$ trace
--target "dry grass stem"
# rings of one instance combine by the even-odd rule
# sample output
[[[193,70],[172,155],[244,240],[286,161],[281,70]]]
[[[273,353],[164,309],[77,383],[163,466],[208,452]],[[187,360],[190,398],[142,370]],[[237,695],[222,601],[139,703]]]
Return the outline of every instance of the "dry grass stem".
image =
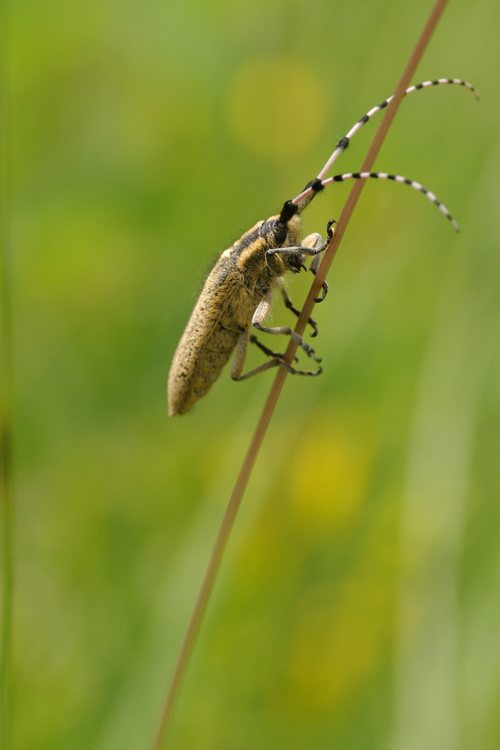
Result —
[[[154,750],[161,750],[172,720],[173,709],[200,626],[210,598],[225,549],[257,456],[273,414],[288,373],[281,367],[277,372],[237,478],[224,515],[187,630],[168,691],[153,746]],[[359,171],[370,171],[381,148],[404,94],[412,78],[446,5],[448,0],[437,0],[432,11],[394,91],[394,97],[387,109]],[[356,181],[351,189],[343,208],[333,236],[328,246],[305,302],[295,330],[301,335],[305,329],[306,323],[311,314],[317,297],[347,228],[364,186],[364,181]],[[291,362],[298,345],[291,338],[285,357]]]
[[[12,451],[13,417],[12,409],[13,395],[12,324],[8,200],[8,145],[7,68],[9,31],[8,22],[8,6],[5,2],[0,11],[0,111],[2,115],[0,126],[0,538],[2,578],[1,583],[0,622],[0,746],[5,750],[11,748],[12,678],[12,619],[13,597],[13,474]]]

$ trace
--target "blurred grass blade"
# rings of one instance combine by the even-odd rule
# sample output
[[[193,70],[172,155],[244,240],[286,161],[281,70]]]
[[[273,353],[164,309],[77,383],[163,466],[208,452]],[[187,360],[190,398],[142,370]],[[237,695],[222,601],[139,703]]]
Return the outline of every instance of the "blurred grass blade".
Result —
[[[0,15],[0,175],[0,520],[2,572],[1,577],[2,600],[1,605],[0,674],[0,741],[2,750],[8,750],[11,746],[11,714],[12,692],[11,664],[12,654],[12,593],[13,572],[12,549],[13,531],[12,527],[13,501],[12,438],[12,406],[13,384],[12,361],[12,328],[11,313],[8,196],[8,131],[7,117],[8,75],[7,71],[8,43],[8,12],[7,3],[3,3]]]
[[[227,543],[254,465],[288,373],[283,369],[279,369],[275,378],[229,500],[193,612],[191,616],[174,672],[166,697],[153,746],[154,750],[161,750],[172,720],[173,710],[206,608],[208,604]],[[437,0],[396,87],[393,98],[375,135],[360,171],[370,171],[378,154],[406,90],[446,5],[448,0]],[[348,225],[364,185],[363,181],[355,181],[342,211],[335,232],[316,275],[296,326],[296,331],[302,333],[314,307],[314,303]],[[285,355],[290,362],[293,357],[296,345],[292,339]]]

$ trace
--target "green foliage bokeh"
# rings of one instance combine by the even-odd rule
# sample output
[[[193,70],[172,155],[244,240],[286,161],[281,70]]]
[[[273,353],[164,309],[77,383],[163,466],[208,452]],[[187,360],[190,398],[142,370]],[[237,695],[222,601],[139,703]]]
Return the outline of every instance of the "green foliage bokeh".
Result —
[[[15,604],[15,748],[22,750],[149,748],[165,689],[226,499],[273,374],[236,385],[226,374],[187,417],[171,420],[166,417],[166,374],[177,341],[212,259],[257,220],[273,214],[314,175],[338,139],[362,113],[391,92],[428,13],[428,4],[409,5],[391,0],[363,3],[243,2],[90,0],[84,4],[32,0],[11,5],[9,40],[9,111],[15,362],[16,593]],[[248,492],[179,702],[171,742],[172,750],[305,750],[309,748],[467,750],[499,747],[500,652],[498,454],[498,226],[499,116],[495,59],[500,8],[493,0],[451,2],[419,69],[418,80],[443,76],[466,77],[479,87],[482,102],[453,87],[420,92],[405,100],[376,165],[423,181],[448,205],[463,227],[459,237],[431,205],[411,191],[386,182],[367,185],[332,272],[330,297],[316,310],[325,372],[315,381],[289,378]],[[335,186],[318,198],[305,217],[305,231],[324,230],[327,220],[338,215],[349,186]],[[336,167],[357,170],[376,126],[372,122],[353,142]],[[310,280],[294,278],[288,289],[299,305]]]

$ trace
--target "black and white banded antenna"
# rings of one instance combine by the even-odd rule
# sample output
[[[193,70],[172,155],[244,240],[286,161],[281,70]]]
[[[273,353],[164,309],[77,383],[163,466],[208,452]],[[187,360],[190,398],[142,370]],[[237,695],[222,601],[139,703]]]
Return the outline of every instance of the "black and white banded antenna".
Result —
[[[354,179],[360,180],[375,179],[382,179],[394,181],[408,186],[423,194],[427,199],[435,205],[438,209],[450,222],[453,228],[456,232],[460,232],[460,228],[457,222],[453,217],[448,209],[442,202],[438,200],[434,193],[418,182],[407,178],[401,175],[397,175],[383,172],[356,172],[335,175],[319,182],[320,186],[315,189],[315,193],[333,182],[342,182]]]
[[[353,136],[378,112],[386,108],[393,99],[392,95],[365,113],[338,142],[334,150],[318,174],[318,176],[307,185],[304,190],[290,202],[294,205],[299,206],[299,211],[303,209],[313,198],[315,194],[323,189],[327,185],[333,182],[339,182],[351,179],[368,179],[372,178],[387,179],[411,186],[423,194],[436,205],[443,215],[449,219],[455,231],[459,231],[458,224],[444,204],[438,200],[432,192],[417,182],[400,175],[389,174],[384,172],[347,173],[324,179],[326,175],[342,152],[348,147]],[[418,83],[411,86],[404,91],[404,96],[419,90],[440,85],[453,85],[462,86],[473,94],[475,98],[479,100],[478,93],[472,84],[462,79],[454,78],[439,78]]]

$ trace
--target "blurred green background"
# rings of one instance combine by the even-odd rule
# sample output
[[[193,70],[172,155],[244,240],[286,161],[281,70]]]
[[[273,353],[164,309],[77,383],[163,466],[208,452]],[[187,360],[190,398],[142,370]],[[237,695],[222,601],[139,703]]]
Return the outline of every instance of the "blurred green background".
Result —
[[[273,375],[233,384],[227,372],[187,417],[167,419],[165,385],[171,357],[207,270],[218,253],[256,221],[275,212],[315,174],[337,140],[363,112],[392,92],[432,3],[375,2],[174,0],[163,2],[29,0],[10,4],[9,95],[12,285],[15,346],[15,749],[130,750],[150,747],[170,673],[223,509]],[[463,227],[458,237],[435,209],[416,193],[387,182],[367,185],[330,276],[331,294],[316,310],[325,372],[317,381],[289,378],[249,488],[175,714],[171,750],[273,750],[323,748],[350,750],[488,750],[500,747],[500,576],[498,452],[498,175],[500,171],[498,86],[500,7],[496,0],[451,1],[416,77],[464,76],[478,86],[482,102],[451,86],[417,93],[405,100],[376,166],[422,181],[448,205]],[[339,185],[320,195],[305,217],[305,231],[324,230],[327,220],[338,215],[350,185]],[[338,162],[338,171],[358,169],[377,125],[370,123]],[[300,305],[311,279],[293,277],[288,290]]]

